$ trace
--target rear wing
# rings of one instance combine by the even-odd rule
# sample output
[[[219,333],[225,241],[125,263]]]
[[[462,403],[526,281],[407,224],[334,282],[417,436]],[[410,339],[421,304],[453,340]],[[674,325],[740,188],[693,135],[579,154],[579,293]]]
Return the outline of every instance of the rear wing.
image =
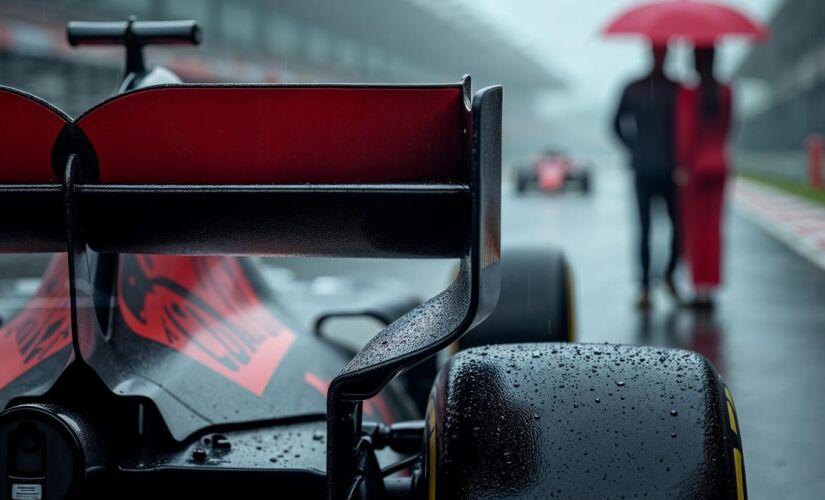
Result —
[[[74,155],[78,176],[73,181],[73,196],[84,215],[81,222],[91,249],[103,252],[357,256],[362,257],[459,257],[467,238],[470,164],[470,114],[462,84],[424,87],[356,86],[170,86],[144,89],[114,97],[72,121],[30,96],[1,88],[2,109],[13,111],[0,122],[0,141],[12,145],[11,163],[2,168],[3,212],[21,214],[21,218],[4,218],[0,225],[0,252],[64,250],[65,230],[56,211],[67,161]]]
[[[452,343],[487,316],[498,300],[500,240],[501,87],[490,87],[471,96],[468,78],[457,84],[424,86],[268,85],[264,86],[182,85],[151,87],[116,96],[73,120],[33,97],[0,87],[0,149],[13,152],[0,172],[0,211],[14,215],[0,217],[0,252],[68,251],[74,362],[89,367],[112,389],[123,395],[142,395],[139,389],[118,387],[123,375],[106,351],[106,317],[101,310],[94,264],[89,254],[142,253],[191,255],[224,254],[430,258],[460,258],[460,272],[447,290],[400,318],[371,340],[332,382],[328,392],[328,478],[330,495],[349,490],[358,473],[353,467],[359,448],[362,401],[377,394],[392,378]],[[175,402],[153,398],[160,409]],[[186,435],[183,426],[172,434]]]

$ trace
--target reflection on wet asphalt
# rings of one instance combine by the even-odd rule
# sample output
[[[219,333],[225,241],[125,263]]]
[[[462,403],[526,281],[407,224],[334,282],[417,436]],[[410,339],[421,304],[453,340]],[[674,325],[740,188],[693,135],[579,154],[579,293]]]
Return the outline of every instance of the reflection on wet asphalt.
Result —
[[[654,308],[644,315],[634,309],[637,273],[634,260],[636,212],[628,173],[612,160],[595,165],[595,190],[589,197],[573,192],[556,195],[533,194],[516,198],[512,184],[503,186],[503,237],[505,244],[558,245],[564,248],[572,265],[576,283],[578,340],[582,342],[612,342],[676,347],[694,350],[709,358],[718,368],[734,392],[743,436],[749,494],[752,499],[825,498],[825,305],[825,273],[797,256],[736,214],[735,208],[729,205],[726,216],[726,283],[714,315],[700,315],[675,307],[661,289],[654,293]],[[315,259],[289,262],[299,278],[321,274],[393,277],[411,284],[423,297],[434,294],[446,285],[452,263],[443,261],[348,261],[342,266],[337,260]],[[665,264],[668,234],[663,215],[653,226],[653,276],[660,274]],[[687,282],[682,271],[682,289]]]

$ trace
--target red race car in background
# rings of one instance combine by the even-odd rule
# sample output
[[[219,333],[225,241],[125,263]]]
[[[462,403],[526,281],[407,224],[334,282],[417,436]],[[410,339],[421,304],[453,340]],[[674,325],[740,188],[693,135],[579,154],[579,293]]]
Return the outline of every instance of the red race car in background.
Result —
[[[567,189],[572,182],[582,193],[588,194],[592,186],[591,173],[590,167],[579,163],[565,153],[557,150],[545,150],[527,164],[516,166],[516,182],[517,192],[521,194],[533,188],[545,192],[557,192]]]

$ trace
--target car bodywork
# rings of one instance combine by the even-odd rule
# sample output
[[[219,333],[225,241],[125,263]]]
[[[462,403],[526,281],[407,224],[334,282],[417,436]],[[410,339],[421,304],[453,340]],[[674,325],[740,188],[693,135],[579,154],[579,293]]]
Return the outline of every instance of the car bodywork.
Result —
[[[498,238],[495,191],[480,199],[482,185],[498,186],[496,168],[500,91],[479,94],[474,114],[468,80],[448,86],[165,86],[139,89],[118,95],[74,120],[41,100],[9,88],[0,92],[6,114],[4,137],[11,150],[3,176],[3,208],[15,207],[25,215],[5,222],[1,239],[5,252],[69,250],[51,264],[39,296],[62,301],[46,318],[36,304],[16,317],[7,328],[12,333],[34,318],[46,327],[34,335],[57,340],[42,357],[45,363],[8,371],[3,403],[10,407],[57,398],[63,387],[88,379],[147,415],[157,413],[160,431],[179,444],[214,427],[326,415],[339,408],[357,408],[357,416],[384,411],[376,420],[393,421],[392,411],[382,397],[364,406],[362,395],[344,390],[366,386],[376,394],[389,380],[363,376],[371,370],[399,370],[419,357],[417,349],[437,349],[465,330],[495,304],[495,287],[482,293],[482,269],[495,269],[498,243],[470,244],[471,238]],[[338,373],[347,360],[313,336],[297,335],[255,290],[256,278],[238,257],[219,256],[224,254],[333,255],[368,257],[451,257],[465,260],[457,281],[444,296],[421,307],[427,310],[447,308],[459,323],[443,330],[440,342],[429,333],[414,343],[416,327],[424,336],[422,308],[407,316],[403,339],[395,350],[369,345],[350,364],[349,377]],[[324,439],[333,452],[339,438],[353,451],[351,429],[337,433],[331,428]],[[357,138],[377,139],[383,146],[364,151]],[[493,114],[481,123],[481,103],[486,100]],[[485,182],[480,175],[482,160],[493,177]],[[366,362],[369,350],[380,351],[380,361]],[[277,389],[277,372],[293,387]],[[338,482],[352,481],[353,472],[345,468]],[[305,371],[299,374],[287,368],[291,358]],[[61,318],[55,330],[49,321],[53,314]],[[380,337],[401,336],[391,328]],[[303,340],[312,354],[301,354]],[[11,333],[4,338],[29,340]]]

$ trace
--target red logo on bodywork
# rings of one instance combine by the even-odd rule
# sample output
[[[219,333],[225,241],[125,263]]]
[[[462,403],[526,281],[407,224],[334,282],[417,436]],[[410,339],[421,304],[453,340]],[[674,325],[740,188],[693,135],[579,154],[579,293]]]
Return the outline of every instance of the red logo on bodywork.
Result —
[[[133,255],[124,255],[121,259],[118,300],[125,323],[138,335],[164,345],[182,353],[259,396],[263,393],[274,372],[295,338],[295,334],[278,321],[256,295],[236,257],[192,257]]]
[[[43,276],[43,280],[36,294],[29,300],[24,309],[7,324],[0,329],[0,390],[47,358],[69,345],[71,340],[68,266],[66,255],[62,254],[53,258]]]

